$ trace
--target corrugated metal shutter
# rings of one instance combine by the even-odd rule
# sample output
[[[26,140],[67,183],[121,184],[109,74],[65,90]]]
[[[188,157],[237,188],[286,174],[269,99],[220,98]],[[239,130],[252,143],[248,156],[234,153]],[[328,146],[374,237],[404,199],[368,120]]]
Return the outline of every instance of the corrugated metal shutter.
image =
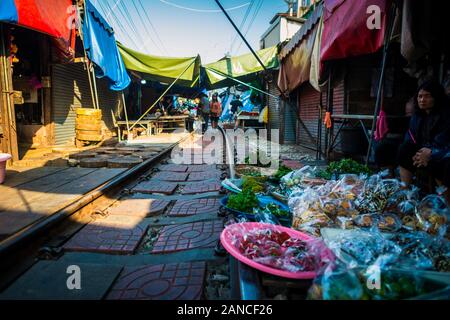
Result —
[[[66,65],[54,65],[52,69],[52,91],[53,119],[55,126],[55,141],[56,145],[62,145],[74,142],[75,134],[75,128],[76,114],[75,109],[80,107],[91,108],[93,105],[87,75],[82,64],[68,64]]]
[[[269,96],[268,98],[269,114],[269,118],[270,128],[273,129],[280,129],[280,102],[279,104],[280,99],[276,99],[273,97]],[[278,90],[275,82],[271,82],[270,84],[269,82],[269,93],[276,96],[279,96],[279,92]]]
[[[342,82],[334,88],[333,93],[333,114],[344,114],[348,111],[345,110],[346,100],[345,102],[346,97],[345,92],[345,83],[343,79]],[[335,145],[334,150],[341,153],[342,149],[341,136],[338,136]],[[337,129],[338,128],[335,128],[335,134]]]
[[[299,123],[298,140],[300,144],[316,149],[317,147],[318,124],[319,118],[320,92],[316,91],[311,85],[305,83],[299,90],[299,98],[298,96],[301,123]]]
[[[285,106],[284,119],[284,144],[295,144],[297,136],[296,137],[297,127],[297,119],[295,105],[298,100],[297,95],[293,92],[291,95],[290,107],[286,102]]]
[[[306,84],[299,89],[299,93],[300,117],[303,123],[298,123],[298,140],[300,144],[316,149],[317,148],[319,124],[319,118],[320,92],[316,91],[313,87],[308,84]],[[333,91],[333,114],[343,114],[345,111],[345,88],[344,81],[343,81],[337,85]],[[321,118],[321,149],[324,151],[326,135],[326,129]],[[327,105],[327,92],[322,92],[322,105],[324,109]],[[341,145],[339,137],[336,142],[335,150],[340,152]]]
[[[97,84],[99,99],[100,109],[102,110],[103,128],[103,134],[106,136],[112,136],[115,131],[112,116],[111,110],[116,114],[119,109],[121,96],[121,92],[116,92],[109,89],[109,83],[104,79],[97,79]]]
[[[76,116],[75,109],[80,107],[89,108],[93,106],[87,74],[82,63],[74,64],[54,65],[52,69],[52,88],[53,110],[52,114],[55,127],[55,145],[73,144],[75,136],[75,126]],[[100,106],[102,110],[104,122],[109,131],[114,132],[111,110],[117,110],[118,106],[118,93],[112,91],[108,89],[107,81],[103,79],[97,79],[97,84]]]

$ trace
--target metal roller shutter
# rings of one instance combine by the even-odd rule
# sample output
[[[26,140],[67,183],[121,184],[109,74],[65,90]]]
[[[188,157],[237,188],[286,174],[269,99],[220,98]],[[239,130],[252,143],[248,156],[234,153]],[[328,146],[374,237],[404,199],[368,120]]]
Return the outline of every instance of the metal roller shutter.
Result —
[[[269,115],[269,120],[270,128],[273,129],[280,129],[280,99],[276,99],[270,96],[268,97]],[[276,85],[275,81],[269,83],[269,93],[276,96],[279,96],[279,92]]]
[[[75,136],[75,128],[76,114],[75,109],[81,107],[88,108],[92,108],[93,104],[89,86],[89,82],[87,74],[83,64],[80,63],[76,64],[54,65],[52,69],[52,100],[53,110],[52,115],[55,126],[55,145],[73,144]],[[109,90],[107,81],[103,79],[97,79],[97,86],[99,98],[99,103],[102,110],[104,125],[105,123],[106,133],[114,131],[111,110],[117,110],[118,106],[118,93]]]
[[[316,91],[311,85],[307,84],[299,88],[299,94],[298,101],[299,99],[300,118],[301,122],[299,123],[298,140],[300,144],[312,148],[316,149],[317,147],[318,124],[319,118],[320,92]]]
[[[115,131],[112,116],[111,109],[116,114],[119,109],[121,93],[110,90],[108,82],[104,79],[97,79],[97,87],[99,98],[100,109],[102,110],[103,128],[103,132],[105,136],[112,136]]]
[[[346,103],[345,98],[346,100],[344,80],[342,80],[342,82],[334,88],[333,93],[333,114],[345,114],[346,112]],[[342,149],[341,136],[339,136],[336,141],[335,147],[334,150],[341,153]]]
[[[296,101],[298,101],[297,95],[295,92],[291,93],[290,106],[286,103],[285,105],[284,118],[284,144],[295,144],[297,139],[296,135],[297,129],[297,119],[295,105]]]
[[[306,84],[299,89],[299,94],[300,118],[304,124],[298,123],[298,140],[300,144],[317,150],[317,141],[319,126],[319,120],[320,92],[316,91],[311,85]],[[333,114],[340,114],[344,113],[345,99],[345,91],[344,80],[338,85],[337,85],[333,91]],[[321,118],[321,142],[322,150],[324,149],[326,134],[326,129],[324,125]],[[322,92],[322,106],[325,108],[327,104],[327,92]],[[338,138],[336,145],[336,150],[340,150],[340,142]]]

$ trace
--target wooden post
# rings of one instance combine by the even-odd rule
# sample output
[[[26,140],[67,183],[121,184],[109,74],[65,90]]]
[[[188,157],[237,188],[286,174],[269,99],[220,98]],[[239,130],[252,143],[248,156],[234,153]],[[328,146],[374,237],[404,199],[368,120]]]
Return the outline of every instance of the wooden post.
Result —
[[[55,145],[54,124],[52,118],[51,80],[51,74],[50,61],[51,57],[50,46],[49,40],[45,36],[41,36],[42,40],[41,44],[42,43],[40,55],[41,71],[41,75],[43,79],[44,86],[42,90],[43,96],[43,123],[45,130],[46,137],[45,144],[47,147]]]
[[[12,71],[9,59],[9,41],[7,41],[7,34],[4,29],[4,25],[0,23],[0,81],[1,97],[0,101],[2,114],[2,120],[4,124],[3,129],[3,134],[5,142],[3,143],[6,147],[6,152],[12,155],[11,163],[19,160],[18,144],[13,95],[12,76]]]

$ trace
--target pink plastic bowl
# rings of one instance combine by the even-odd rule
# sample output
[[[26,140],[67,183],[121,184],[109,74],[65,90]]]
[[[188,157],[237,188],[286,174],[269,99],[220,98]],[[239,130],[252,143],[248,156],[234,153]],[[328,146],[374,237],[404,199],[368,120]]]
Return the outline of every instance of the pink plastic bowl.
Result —
[[[10,154],[0,153],[0,183],[1,185],[4,181],[6,176],[6,162],[11,159],[11,155]]]
[[[11,159],[11,155],[9,154],[4,153],[0,153],[0,162],[5,162]]]
[[[310,272],[291,272],[272,268],[254,261],[242,255],[238,248],[235,247],[232,243],[233,235],[241,234],[247,230],[249,231],[257,229],[270,229],[281,232],[285,232],[293,238],[295,238],[306,241],[315,239],[315,238],[293,229],[276,225],[253,222],[246,223],[241,223],[228,226],[221,234],[221,242],[223,246],[230,254],[241,262],[253,268],[266,273],[285,278],[296,279],[314,279],[316,276],[316,272],[308,271]],[[329,249],[324,245],[324,249],[325,251],[323,256],[329,259],[333,259],[333,255]]]

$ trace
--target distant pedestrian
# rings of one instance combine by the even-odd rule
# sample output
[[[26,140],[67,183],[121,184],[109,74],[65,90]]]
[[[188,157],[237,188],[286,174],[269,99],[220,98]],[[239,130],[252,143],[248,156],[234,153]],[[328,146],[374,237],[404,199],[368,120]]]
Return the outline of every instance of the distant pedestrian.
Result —
[[[231,113],[233,118],[235,122],[235,129],[237,129],[238,125],[238,115],[239,111],[243,108],[243,104],[241,100],[240,99],[240,95],[236,95],[234,100],[230,102],[231,108]]]
[[[204,121],[203,133],[204,133],[208,130],[210,115],[210,102],[206,93],[202,92],[200,95],[200,99],[199,108],[201,111],[202,117]]]
[[[214,93],[210,106],[211,116],[211,125],[213,129],[217,129],[218,125],[219,119],[222,113],[222,107],[221,103],[218,98],[218,93]]]

